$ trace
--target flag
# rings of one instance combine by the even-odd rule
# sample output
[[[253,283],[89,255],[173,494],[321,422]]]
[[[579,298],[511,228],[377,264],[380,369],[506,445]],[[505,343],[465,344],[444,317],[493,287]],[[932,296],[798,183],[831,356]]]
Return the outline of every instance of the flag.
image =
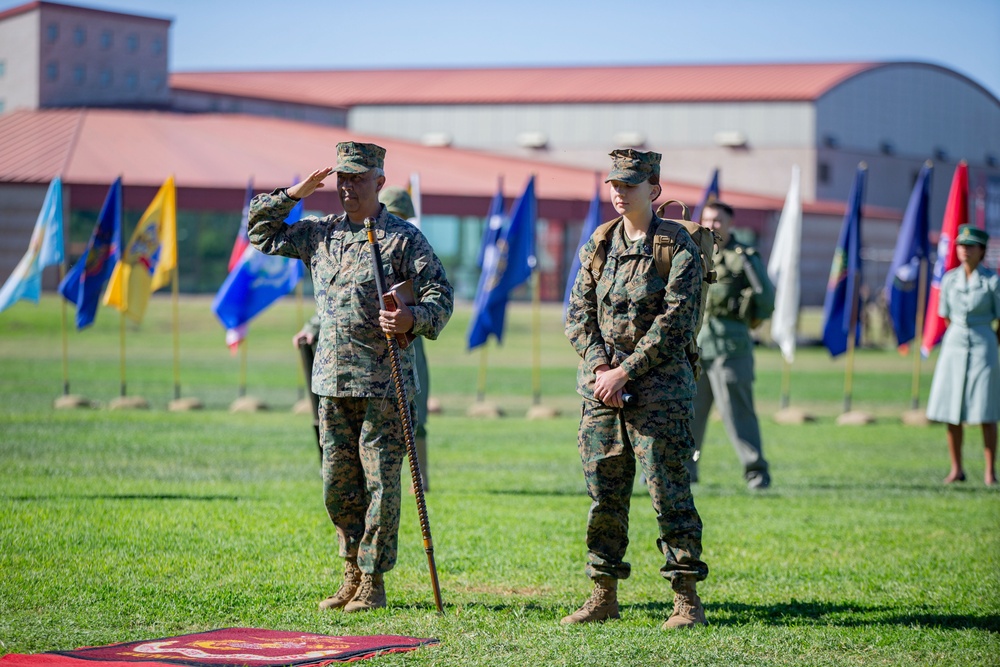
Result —
[[[248,229],[248,220],[250,203],[253,197],[253,178],[251,177],[248,181],[247,187],[245,193],[244,204],[241,221],[228,264],[228,270],[232,271],[239,262],[246,248],[249,244]]]
[[[695,209],[692,215],[692,220],[696,221],[700,221],[701,213],[706,205],[711,202],[720,200],[719,177],[719,170],[717,168],[713,170],[712,176],[704,192],[701,200]]]
[[[123,204],[121,176],[111,186],[106,197],[85,252],[59,285],[59,291],[65,299],[76,305],[76,329],[83,329],[93,323],[101,294],[110,275],[120,259],[121,247],[122,208]]]
[[[18,300],[25,299],[37,304],[40,299],[42,271],[48,266],[59,264],[64,260],[62,180],[58,176],[50,183],[29,242],[28,249],[0,290],[0,313]]]
[[[776,290],[775,306],[771,318],[771,338],[777,343],[786,362],[790,364],[794,361],[800,300],[800,279],[802,212],[799,166],[795,165],[792,169],[791,182],[775,234],[775,238],[767,268],[767,273]]]
[[[113,306],[136,322],[142,322],[151,293],[170,283],[171,272],[176,268],[176,196],[174,177],[170,176],[161,187],[141,218],[120,260],[114,269],[104,297],[104,304]]]
[[[853,314],[855,345],[860,341],[860,292],[862,266],[860,257],[862,208],[867,170],[863,164],[858,166],[833,261],[824,304],[823,332],[822,340],[832,356],[836,357],[847,350],[849,333]]]
[[[487,225],[485,229],[477,258],[477,264],[482,270],[486,262],[487,256],[495,250],[495,246],[505,222],[505,217],[503,209],[504,200],[502,179],[499,179],[497,192],[492,201],[487,216]]]
[[[534,238],[537,210],[534,188],[534,175],[529,180],[523,194],[513,205],[509,222],[502,230],[496,241],[494,251],[485,253],[484,264],[474,303],[474,308],[468,336],[468,346],[471,350],[485,343],[492,333],[499,343],[502,339],[505,311],[510,292],[530,278],[534,265]]]
[[[212,310],[226,329],[226,343],[234,353],[245,337],[249,321],[277,300],[292,291],[302,277],[303,269],[301,261],[286,257],[265,255],[252,246],[248,245],[236,266],[232,269],[219,290],[212,304]],[[301,219],[305,204],[300,200],[290,212],[285,222],[290,225]]]
[[[564,314],[568,308],[569,300],[575,280],[580,268],[579,252],[593,234],[596,229],[601,223],[600,210],[601,206],[600,195],[600,183],[598,182],[584,222],[579,242],[568,274],[564,297]]]
[[[887,275],[885,288],[888,310],[897,340],[897,346],[903,348],[916,336],[916,324],[919,296],[920,263],[928,261],[930,256],[929,239],[929,204],[930,184],[933,168],[928,162],[922,168],[915,183],[903,218],[892,261]]]
[[[926,357],[942,338],[947,325],[938,313],[940,294],[940,283],[944,274],[959,265],[955,241],[959,225],[968,223],[969,218],[968,201],[968,164],[963,160],[956,167],[946,205],[929,292],[921,350],[922,355]]]

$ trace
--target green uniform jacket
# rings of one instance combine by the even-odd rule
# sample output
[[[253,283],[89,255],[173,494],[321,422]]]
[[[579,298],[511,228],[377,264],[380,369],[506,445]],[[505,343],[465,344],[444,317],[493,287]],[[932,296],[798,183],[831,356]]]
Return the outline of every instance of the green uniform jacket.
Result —
[[[346,397],[382,397],[393,392],[387,341],[378,324],[380,305],[367,235],[364,229],[349,223],[346,216],[306,217],[290,226],[283,221],[297,202],[281,189],[258,195],[251,202],[248,228],[250,243],[263,253],[301,259],[310,269],[321,326],[312,377],[312,391],[319,396]],[[391,214],[383,206],[376,222],[376,234],[381,250],[387,287],[412,279],[418,305],[410,307],[414,317],[413,333],[431,339],[437,338],[453,312],[453,290],[438,259],[426,238],[411,224]],[[408,394],[412,398],[416,391],[411,348],[401,355]]]
[[[753,346],[749,324],[751,320],[764,320],[770,316],[774,309],[775,290],[767,275],[764,265],[755,249],[740,243],[731,237],[723,249],[716,251],[714,256],[717,281],[710,286],[706,309],[706,315],[697,341],[700,348],[702,359],[709,360],[721,357],[735,357],[752,355]],[[761,291],[755,294],[744,265],[750,263],[761,283]]]
[[[603,364],[620,365],[630,378],[624,390],[633,395],[637,405],[660,402],[676,418],[690,418],[693,413],[692,401],[696,390],[693,371],[685,351],[686,344],[692,339],[700,305],[702,270],[697,247],[685,231],[677,236],[678,247],[667,280],[658,275],[649,239],[635,244],[626,243],[622,223],[618,223],[609,235],[607,258],[600,276],[595,276],[591,269],[596,244],[592,237],[580,251],[581,267],[571,292],[567,313],[566,334],[580,357],[577,386],[581,395],[592,399],[596,368]]]

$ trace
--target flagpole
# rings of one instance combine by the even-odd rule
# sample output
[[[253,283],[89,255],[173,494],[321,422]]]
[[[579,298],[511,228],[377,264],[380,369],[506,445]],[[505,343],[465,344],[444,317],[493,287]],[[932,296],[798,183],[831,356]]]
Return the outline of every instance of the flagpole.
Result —
[[[851,412],[853,376],[854,356],[858,314],[858,293],[859,285],[855,279],[851,299],[851,310],[850,323],[847,340],[847,366],[845,378],[844,413]]]
[[[65,298],[60,298],[61,306],[61,324],[62,346],[62,365],[63,387],[63,396],[68,396],[70,391],[68,369],[68,336],[67,313],[67,306]],[[65,278],[66,271],[65,262],[59,267],[60,279],[60,285]]]
[[[177,266],[175,265],[172,271],[172,304],[173,326],[173,352],[174,400],[180,399],[180,365],[179,361],[180,357],[179,330],[179,283]]]
[[[242,397],[246,396],[247,376],[247,355],[248,333],[239,344],[240,354],[240,364],[239,379],[238,396],[242,398]]]
[[[532,272],[532,290],[533,312],[532,324],[533,334],[533,371],[532,375],[533,389],[533,405],[537,406],[541,404],[541,380],[540,375],[541,353],[540,349],[541,337],[540,328],[541,324],[540,307],[540,282],[537,271]]]
[[[782,373],[781,386],[780,409],[785,409],[789,407],[790,403],[790,371],[791,365],[782,355]]]
[[[923,257],[920,261],[918,288],[917,328],[913,348],[914,355],[911,400],[911,409],[915,410],[919,408],[919,394],[921,361],[922,357],[920,350],[922,345],[924,316],[926,308],[926,290],[928,267],[928,259]]]
[[[481,403],[485,400],[487,365],[487,356],[488,338],[481,346],[480,363],[477,386],[477,402]]]
[[[120,333],[120,397],[126,397],[126,367],[125,330],[125,313],[123,309],[120,313],[120,325],[119,329]]]

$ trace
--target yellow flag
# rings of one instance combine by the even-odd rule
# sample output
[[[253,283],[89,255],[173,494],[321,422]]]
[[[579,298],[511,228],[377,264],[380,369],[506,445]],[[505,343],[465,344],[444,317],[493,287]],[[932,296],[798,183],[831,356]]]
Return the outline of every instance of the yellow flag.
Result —
[[[136,322],[142,322],[150,294],[169,283],[177,262],[176,235],[176,196],[174,179],[171,175],[160,189],[140,220],[119,263],[115,267],[104,296],[104,304],[115,307]]]

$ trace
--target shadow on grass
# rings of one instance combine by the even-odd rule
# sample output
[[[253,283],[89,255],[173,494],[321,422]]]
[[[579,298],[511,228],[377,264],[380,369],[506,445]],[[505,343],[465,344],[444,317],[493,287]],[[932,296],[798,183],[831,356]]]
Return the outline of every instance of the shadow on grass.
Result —
[[[944,629],[982,630],[1000,634],[1000,615],[944,614],[935,611],[926,605],[904,610],[889,606],[869,606],[823,602],[793,601],[788,603],[764,604],[748,604],[732,602],[706,604],[706,611],[710,624],[721,626],[743,625],[755,623],[790,626],[806,625],[852,627],[876,625],[923,626]],[[630,610],[644,611],[653,616],[668,616],[672,610],[672,603],[658,603],[622,605],[623,615]]]
[[[155,494],[99,494],[91,495],[69,494],[51,494],[44,495],[0,496],[0,500],[4,500],[24,502],[35,501],[80,500],[117,500],[121,501],[144,500],[160,500],[165,501],[176,500],[199,501],[226,501],[235,502],[247,499],[238,496],[222,495]]]

